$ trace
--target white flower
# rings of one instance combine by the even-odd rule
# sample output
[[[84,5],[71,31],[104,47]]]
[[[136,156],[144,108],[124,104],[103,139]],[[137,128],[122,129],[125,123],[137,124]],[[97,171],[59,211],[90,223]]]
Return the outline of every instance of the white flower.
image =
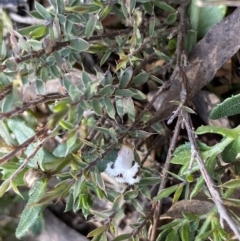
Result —
[[[140,170],[139,164],[135,163],[132,167],[132,164],[134,160],[134,154],[132,148],[128,145],[124,144],[118,153],[118,155],[117,159],[113,162],[108,163],[105,171],[111,176],[115,178],[117,182],[122,183],[126,183],[130,185],[132,185],[139,182],[140,181],[140,177],[138,176],[139,168]]]

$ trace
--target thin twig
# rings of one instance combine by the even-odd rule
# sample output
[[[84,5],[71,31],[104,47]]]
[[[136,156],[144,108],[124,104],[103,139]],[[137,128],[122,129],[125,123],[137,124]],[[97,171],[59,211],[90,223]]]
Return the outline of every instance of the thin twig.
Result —
[[[0,101],[9,94],[10,94],[12,89],[12,85],[9,85],[5,87],[3,91],[3,92],[0,93]]]
[[[34,158],[34,157],[40,149],[51,137],[52,136],[49,136],[46,138],[39,144],[38,145],[34,150],[24,161],[18,168],[9,178],[8,180],[13,180],[27,165],[29,161],[33,158]]]
[[[199,152],[196,141],[195,134],[193,131],[193,127],[188,113],[183,110],[182,114],[184,122],[188,135],[189,140],[191,145],[191,152],[194,153],[194,157],[195,156],[198,163],[199,169],[205,181],[209,191],[212,197],[212,199],[216,206],[221,219],[224,219],[232,230],[238,239],[239,241],[240,239],[240,231],[239,226],[232,218],[229,214],[226,208],[223,204],[223,202],[219,193],[215,187],[213,182],[207,171],[202,158]]]
[[[178,117],[178,121],[177,122],[174,130],[174,134],[171,140],[166,159],[163,170],[160,187],[159,188],[158,195],[164,189],[168,179],[168,172],[170,165],[170,161],[172,157],[172,154],[175,148],[179,134],[181,128],[182,118],[180,117]],[[162,205],[162,201],[161,200],[157,203],[156,208],[154,214],[153,221],[153,225],[151,234],[150,241],[155,241],[156,239],[157,230],[159,221],[159,218],[161,214]]]
[[[0,120],[5,118],[9,118],[13,116],[15,116],[25,111],[31,107],[33,107],[51,100],[61,99],[67,97],[62,95],[56,94],[52,95],[41,96],[41,97],[34,100],[31,100],[26,103],[24,103],[22,107],[19,107],[12,110],[8,112],[2,113],[0,113]]]
[[[156,208],[156,204],[153,204],[150,212],[145,218],[143,222],[134,230],[131,236],[132,237],[136,237],[145,225],[149,222],[150,222],[151,218],[153,215]]]
[[[6,163],[8,160],[14,157],[20,152],[24,150],[26,148],[38,138],[47,133],[47,130],[44,128],[42,129],[33,136],[24,142],[20,145],[16,147],[15,148],[14,150],[4,156],[0,158],[0,164]]]

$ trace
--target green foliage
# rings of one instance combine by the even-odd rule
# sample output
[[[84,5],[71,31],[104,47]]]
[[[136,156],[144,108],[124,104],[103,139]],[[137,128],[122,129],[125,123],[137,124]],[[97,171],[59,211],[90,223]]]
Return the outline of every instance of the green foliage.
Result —
[[[222,117],[228,116],[232,116],[240,113],[240,109],[239,108],[240,104],[239,104],[240,99],[240,95],[237,95],[226,99],[220,104],[213,108],[210,114],[210,118],[213,119],[218,119]]]
[[[49,8],[37,2],[29,15],[36,19],[41,20],[40,24],[10,31],[10,38],[4,33],[9,30],[4,26],[4,17],[0,21],[0,174],[1,181],[0,196],[5,198],[5,193],[11,189],[19,196],[26,199],[19,186],[30,185],[28,202],[22,213],[16,232],[18,238],[23,237],[38,221],[44,208],[51,202],[57,202],[62,199],[66,202],[65,211],[81,212],[87,220],[90,215],[103,225],[91,231],[88,235],[93,240],[107,240],[109,234],[114,241],[147,239],[148,231],[147,226],[153,215],[143,203],[152,203],[151,211],[160,201],[170,198],[175,205],[182,199],[194,198],[203,190],[208,195],[203,177],[199,176],[199,167],[195,162],[190,170],[189,166],[193,160],[191,143],[186,143],[180,146],[174,151],[171,164],[180,168],[178,174],[167,171],[174,184],[166,187],[158,193],[151,192],[152,187],[159,185],[162,181],[159,169],[152,165],[151,145],[159,136],[163,137],[166,133],[165,125],[158,122],[148,127],[149,122],[154,116],[154,112],[151,108],[145,109],[148,99],[147,92],[164,84],[160,73],[173,71],[178,58],[176,30],[179,23],[178,5],[159,1],[138,0],[130,1],[102,1],[96,0],[88,2],[78,1],[49,0]],[[231,129],[209,126],[197,128],[196,135],[202,135],[208,133],[220,134],[223,138],[219,143],[209,146],[199,141],[198,146],[207,170],[218,183],[220,187],[229,190],[239,187],[238,178],[222,184],[214,169],[220,161],[220,155],[224,162],[236,164],[238,160],[240,133],[239,128]],[[209,213],[204,216],[184,213],[180,219],[176,218],[170,223],[159,228],[160,233],[156,240],[192,240],[196,237],[200,240],[215,237],[228,237],[220,225],[215,213]],[[192,0],[189,12],[192,28],[188,33],[187,49],[191,49],[196,43],[196,34],[202,38],[209,28],[225,16],[226,8],[218,7],[198,9]],[[115,191],[102,174],[110,164],[120,172],[112,177],[121,182],[123,175],[130,176],[132,168],[137,167],[132,178],[141,177],[140,181],[124,188],[119,184]],[[216,107],[211,114],[212,118],[237,114],[237,95]],[[125,216],[125,204],[130,205],[138,218],[135,223],[131,223],[132,231],[119,235],[118,225]],[[136,149],[130,147],[133,160],[121,160],[120,164],[116,161],[123,145],[127,145],[134,143]],[[224,204],[237,207],[240,203],[229,195],[224,195]],[[100,199],[108,205],[107,210],[96,210],[95,203]],[[165,154],[153,144],[157,159]],[[50,188],[48,184],[53,177],[58,183]],[[158,64],[152,69],[146,67],[153,62]],[[184,106],[182,110],[193,113],[189,107]],[[94,57],[98,63],[86,62]],[[144,165],[144,161],[149,161],[149,165]],[[8,50],[6,44],[13,46]],[[124,163],[130,167],[125,169]]]

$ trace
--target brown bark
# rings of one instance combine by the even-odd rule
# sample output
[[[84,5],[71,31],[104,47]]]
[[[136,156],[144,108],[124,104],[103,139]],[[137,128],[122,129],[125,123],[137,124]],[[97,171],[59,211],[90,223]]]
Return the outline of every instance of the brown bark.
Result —
[[[202,40],[198,42],[189,56],[189,62],[188,66],[186,70],[187,80],[187,85],[188,101],[202,88],[211,81],[219,68],[229,59],[237,52],[240,47],[240,39],[239,35],[240,27],[240,8],[237,8],[233,13],[225,18],[219,23],[214,26],[206,35]],[[173,105],[169,105],[169,102],[173,100],[179,100],[180,90],[180,84],[178,79],[175,79],[170,88],[162,92],[155,102],[155,107],[157,111],[156,117],[153,119],[156,121],[163,120],[169,117],[176,108],[177,107]]]

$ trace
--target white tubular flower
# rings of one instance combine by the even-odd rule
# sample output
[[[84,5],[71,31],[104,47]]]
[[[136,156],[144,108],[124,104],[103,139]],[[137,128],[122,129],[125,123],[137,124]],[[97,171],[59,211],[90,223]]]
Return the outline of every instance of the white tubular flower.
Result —
[[[115,178],[117,182],[122,183],[126,183],[130,185],[132,185],[139,182],[140,180],[140,176],[139,178],[138,173],[140,168],[138,164],[136,162],[132,167],[132,164],[134,160],[134,154],[132,148],[128,145],[124,144],[118,153],[118,156],[114,163],[112,162],[108,163],[105,171],[111,176]]]

